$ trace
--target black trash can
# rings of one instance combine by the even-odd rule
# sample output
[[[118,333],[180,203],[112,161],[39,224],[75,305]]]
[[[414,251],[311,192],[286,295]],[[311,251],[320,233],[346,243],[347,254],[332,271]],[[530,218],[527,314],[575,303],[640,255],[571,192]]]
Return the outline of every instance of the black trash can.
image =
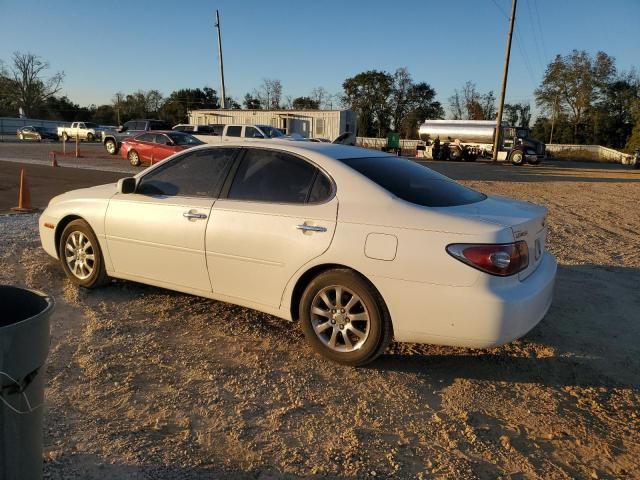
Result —
[[[25,480],[42,479],[44,378],[43,371],[50,344],[49,317],[54,305],[53,299],[42,292],[10,286],[0,285],[0,480]]]

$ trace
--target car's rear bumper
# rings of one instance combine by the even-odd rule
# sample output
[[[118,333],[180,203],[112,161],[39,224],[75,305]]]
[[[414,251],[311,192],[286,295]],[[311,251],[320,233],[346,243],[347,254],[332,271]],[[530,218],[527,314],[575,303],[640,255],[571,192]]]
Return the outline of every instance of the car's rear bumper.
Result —
[[[551,304],[557,268],[555,257],[545,252],[543,259],[535,272],[520,282],[479,284],[469,287],[458,287],[423,284],[393,280],[382,280],[380,286],[391,313],[396,341],[426,343],[475,348],[487,348],[505,344],[526,334],[544,318]]]

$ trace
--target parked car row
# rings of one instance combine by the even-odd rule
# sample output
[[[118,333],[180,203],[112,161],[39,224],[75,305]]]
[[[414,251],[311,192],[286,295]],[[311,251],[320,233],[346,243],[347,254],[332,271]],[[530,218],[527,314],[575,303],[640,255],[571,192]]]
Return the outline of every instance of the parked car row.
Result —
[[[34,140],[38,141],[47,140],[53,140],[57,141],[59,137],[57,133],[40,126],[24,126],[17,129],[16,136],[21,140]]]

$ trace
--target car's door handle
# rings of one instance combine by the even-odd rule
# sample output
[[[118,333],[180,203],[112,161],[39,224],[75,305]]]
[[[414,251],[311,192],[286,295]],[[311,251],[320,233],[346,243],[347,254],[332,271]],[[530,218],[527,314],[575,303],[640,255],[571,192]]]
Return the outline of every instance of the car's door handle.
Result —
[[[295,226],[297,229],[302,231],[305,232],[309,231],[312,232],[325,232],[328,230],[324,227],[320,226],[316,226],[304,224],[303,224]]]
[[[187,218],[188,219],[206,219],[207,215],[203,213],[196,213],[192,211],[188,211],[183,213],[183,217]]]

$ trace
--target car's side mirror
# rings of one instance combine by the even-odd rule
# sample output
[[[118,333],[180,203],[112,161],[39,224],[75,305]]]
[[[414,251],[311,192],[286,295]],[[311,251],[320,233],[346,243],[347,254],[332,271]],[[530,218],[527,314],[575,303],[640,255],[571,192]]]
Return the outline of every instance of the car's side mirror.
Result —
[[[265,138],[263,134],[259,133],[254,133],[253,138],[262,139],[264,139]]]
[[[133,177],[129,177],[118,180],[117,185],[117,192],[123,194],[130,194],[135,192],[136,186],[136,179]]]

